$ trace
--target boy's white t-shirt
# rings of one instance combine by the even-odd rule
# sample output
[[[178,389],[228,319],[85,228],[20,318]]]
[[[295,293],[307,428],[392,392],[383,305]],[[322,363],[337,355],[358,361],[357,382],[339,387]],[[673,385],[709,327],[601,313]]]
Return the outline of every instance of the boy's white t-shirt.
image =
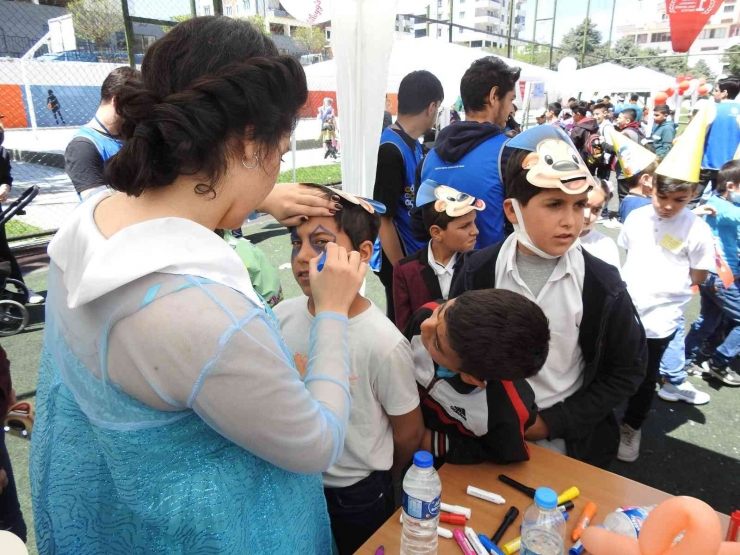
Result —
[[[619,270],[621,266],[619,251],[617,245],[614,240],[596,230],[591,230],[587,235],[579,237],[584,249],[594,256],[605,262],[614,266]]]
[[[350,390],[352,397],[352,405],[343,453],[338,462],[323,475],[325,486],[337,488],[351,486],[377,470],[389,470],[393,462],[394,447],[392,425],[387,415],[400,416],[413,411],[420,403],[414,372],[413,357],[409,343],[384,313],[372,303],[368,309],[349,320],[348,337],[350,364]],[[311,328],[314,317],[308,311],[308,297],[300,296],[280,303],[273,309],[279,320],[285,341],[293,354],[308,354]]]
[[[630,295],[639,314],[648,338],[664,338],[670,336],[677,328],[683,314],[683,309],[692,297],[690,269],[714,271],[715,267],[715,253],[712,233],[708,224],[687,209],[670,219],[661,219],[651,204],[632,211],[626,220],[618,238],[618,244],[629,252],[621,274],[627,284]]]

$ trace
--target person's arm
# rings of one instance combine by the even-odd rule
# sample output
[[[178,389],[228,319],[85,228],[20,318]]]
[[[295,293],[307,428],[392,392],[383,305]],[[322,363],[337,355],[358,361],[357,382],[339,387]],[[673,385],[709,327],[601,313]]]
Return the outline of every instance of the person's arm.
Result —
[[[80,194],[87,190],[99,187],[105,185],[104,172],[104,162],[96,146],[90,141],[80,137],[76,137],[71,140],[65,151],[65,170],[75,188],[76,192]]]
[[[405,273],[399,269],[399,265],[395,264],[393,272],[393,295],[395,315],[395,323],[398,329],[403,333],[413,313],[409,291],[409,285],[406,279]]]
[[[0,146],[0,152],[2,152],[2,156],[0,156],[0,186],[7,185],[6,195],[12,187],[13,181],[10,154],[7,150]]]
[[[710,271],[704,270],[694,269],[690,269],[690,272],[689,272],[692,284],[692,286],[697,286],[703,284],[706,280]]]
[[[401,245],[401,241],[392,219],[386,216],[381,216],[381,224],[379,232],[379,237],[383,251],[392,265],[396,265],[404,256],[403,250]]]
[[[714,239],[710,226],[701,220],[696,220],[690,233],[688,257],[689,255],[690,276],[693,285],[699,285],[705,282],[710,271],[716,271],[715,248]]]
[[[394,480],[398,479],[419,447],[424,433],[424,425],[421,410],[419,405],[410,412],[403,415],[394,416],[388,415],[393,428],[393,437],[394,449],[393,464],[391,471]]]
[[[373,199],[383,203],[386,207],[386,213],[381,216],[381,224],[379,235],[382,248],[386,256],[392,265],[396,264],[404,255],[399,235],[394,225],[393,220],[397,212],[399,200],[404,193],[405,166],[400,150],[393,143],[386,143],[381,145],[379,149],[376,177],[373,194]]]
[[[567,440],[573,440],[585,437],[593,430],[593,426],[604,419],[616,406],[633,395],[645,378],[647,362],[647,347],[645,333],[628,292],[624,289],[614,300],[609,314],[604,316],[605,334],[601,357],[601,366],[593,381],[584,389],[549,408],[539,412],[546,425],[549,439],[561,438]]]

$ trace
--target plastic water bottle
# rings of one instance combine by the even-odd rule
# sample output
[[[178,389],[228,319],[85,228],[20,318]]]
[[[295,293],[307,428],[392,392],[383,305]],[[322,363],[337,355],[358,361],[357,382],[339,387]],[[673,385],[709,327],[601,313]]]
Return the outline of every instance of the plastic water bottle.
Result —
[[[413,457],[413,465],[406,474],[403,483],[403,526],[400,555],[436,554],[438,549],[437,527],[439,522],[440,500],[442,488],[440,480],[436,471],[433,466],[433,456],[427,451],[418,451]]]
[[[645,520],[649,514],[655,507],[655,505],[644,507],[623,507],[609,514],[604,521],[604,527],[618,534],[635,539],[638,538],[641,529]]]
[[[523,516],[521,535],[521,555],[563,555],[565,542],[565,520],[561,511],[557,509],[557,493],[549,488],[538,488],[535,493],[534,503],[528,507]]]

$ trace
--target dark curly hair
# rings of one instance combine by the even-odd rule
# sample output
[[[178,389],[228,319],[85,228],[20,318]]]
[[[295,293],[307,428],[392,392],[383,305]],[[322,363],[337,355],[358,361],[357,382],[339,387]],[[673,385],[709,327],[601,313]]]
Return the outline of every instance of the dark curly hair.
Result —
[[[198,176],[203,181],[195,187],[197,193],[215,195],[215,187],[226,171],[229,157],[239,157],[244,141],[254,141],[262,158],[278,149],[281,139],[294,129],[297,111],[307,100],[307,85],[302,67],[294,58],[279,55],[273,41],[250,23],[226,17],[197,17],[179,24],[149,48],[142,64],[141,81],[131,80],[117,94],[116,110],[122,121],[123,148],[106,164],[106,181],[112,188],[132,196],[140,196],[144,191],[169,186],[179,175]]]

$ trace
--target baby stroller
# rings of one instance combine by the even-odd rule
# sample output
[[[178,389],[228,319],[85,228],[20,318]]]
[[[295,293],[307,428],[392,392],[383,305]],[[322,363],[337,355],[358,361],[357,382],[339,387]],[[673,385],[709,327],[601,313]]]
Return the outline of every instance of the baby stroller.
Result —
[[[29,295],[28,290],[23,283],[9,278],[10,272],[10,261],[0,261],[0,337],[15,335],[23,330],[29,322],[29,314],[25,306]],[[8,206],[6,210],[0,213],[0,225],[3,225],[15,216],[24,214],[23,209],[32,201],[39,191],[38,185],[25,190],[21,196]]]

